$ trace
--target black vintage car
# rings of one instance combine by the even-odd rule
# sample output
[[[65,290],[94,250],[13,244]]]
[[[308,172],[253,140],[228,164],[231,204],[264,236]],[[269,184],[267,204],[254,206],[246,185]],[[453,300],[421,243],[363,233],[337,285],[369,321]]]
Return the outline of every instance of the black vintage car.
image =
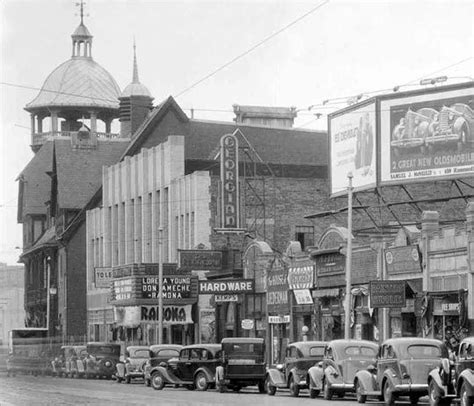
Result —
[[[120,362],[121,344],[116,344],[101,342],[89,342],[87,345],[87,357],[85,360],[85,378],[91,378],[95,377],[99,378],[103,377],[110,379],[115,375],[116,369],[116,365]]]
[[[221,393],[228,387],[237,393],[243,387],[257,385],[261,394],[265,392],[266,365],[265,360],[265,344],[263,338],[225,338],[221,341],[222,349],[222,365],[217,366],[216,371],[216,386]]]
[[[162,366],[162,363],[170,365],[175,364],[178,360],[179,354],[183,346],[179,345],[171,344],[159,344],[150,346],[149,351],[149,359],[146,363],[144,367],[144,377],[146,386],[151,386],[151,376],[155,371],[157,367]]]
[[[444,405],[449,404],[457,398],[461,406],[472,406],[474,402],[474,337],[465,337],[462,341],[457,352],[454,363],[447,358],[442,359],[441,365],[430,372],[428,379],[428,386],[430,406]]]
[[[302,341],[289,344],[286,350],[284,363],[276,365],[276,367],[268,369],[266,384],[266,390],[268,395],[274,395],[278,388],[288,388],[292,396],[298,396],[301,389],[308,388],[310,380],[308,373],[308,369],[320,362],[323,358],[326,342],[318,341]],[[310,392],[310,397],[314,398],[319,394],[319,390],[313,388]]]
[[[165,366],[157,366],[151,376],[151,384],[154,389],[159,390],[163,389],[166,384],[183,386],[190,390],[196,389],[201,391],[205,391],[210,387],[215,386],[215,379],[216,367],[222,363],[221,356],[221,344],[196,344],[183,347],[176,362],[170,363]]]

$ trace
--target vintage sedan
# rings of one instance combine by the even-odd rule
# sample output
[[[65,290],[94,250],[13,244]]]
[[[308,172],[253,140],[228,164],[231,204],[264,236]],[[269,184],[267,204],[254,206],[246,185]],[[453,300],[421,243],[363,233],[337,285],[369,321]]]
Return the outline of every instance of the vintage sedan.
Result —
[[[115,375],[117,362],[120,362],[120,358],[121,348],[120,344],[116,344],[101,342],[89,342],[87,345],[87,357],[85,360],[85,374],[86,378],[99,377],[97,378],[105,377],[110,380]]]
[[[269,368],[267,373],[266,384],[266,393],[272,396],[276,393],[277,388],[288,388],[291,395],[297,397],[301,389],[305,389],[309,387],[309,383],[310,379],[308,373],[308,369],[319,363],[323,358],[325,348],[327,343],[319,341],[302,341],[289,344],[286,350],[284,363],[276,365],[276,368]],[[310,392],[310,397],[314,398],[319,395],[319,390],[314,388]]]
[[[343,397],[346,392],[354,392],[354,377],[359,370],[363,370],[375,362],[378,349],[378,344],[371,341],[350,339],[341,339],[331,341],[327,343],[322,361],[317,365],[312,367],[308,370],[310,391],[323,391],[325,400],[331,400],[333,396]]]
[[[222,350],[222,364],[216,367],[216,387],[220,392],[224,392],[226,388],[232,389],[234,392],[238,392],[242,387],[257,385],[261,394],[265,392],[266,365],[265,358],[265,343],[263,338],[249,338],[236,337],[232,338],[225,338],[221,340]]]
[[[163,389],[166,384],[183,386],[190,390],[206,391],[210,387],[215,386],[215,381],[216,367],[222,364],[221,354],[222,350],[221,344],[196,344],[183,347],[176,362],[165,366],[158,366],[151,375],[151,384],[154,389],[159,390]]]
[[[384,401],[386,405],[394,405],[396,400],[400,396],[409,396],[412,405],[416,405],[420,397],[428,395],[428,376],[431,370],[441,365],[441,358],[448,358],[448,349],[444,343],[436,339],[424,338],[407,337],[389,339],[381,343],[376,362],[365,370],[358,371],[355,376],[354,381],[358,403],[365,403],[368,397],[375,397]]]
[[[52,362],[52,375],[55,376],[77,378],[85,376],[85,360],[87,357],[86,345],[66,345],[61,347],[58,355]]]
[[[144,370],[146,363],[149,359],[150,355],[149,348],[148,346],[128,346],[125,351],[124,362],[117,363],[116,368],[116,372],[115,376],[118,383],[125,381],[128,385],[132,379],[144,379]]]
[[[452,400],[459,399],[461,406],[472,406],[474,402],[474,337],[467,337],[461,341],[454,363],[447,358],[443,359],[440,366],[430,372],[428,379],[430,406],[436,406],[443,404],[449,404]]]
[[[144,370],[144,377],[146,386],[151,386],[151,377],[154,372],[158,366],[175,365],[178,360],[179,354],[183,346],[179,345],[169,344],[157,344],[149,347],[149,360],[145,363]]]

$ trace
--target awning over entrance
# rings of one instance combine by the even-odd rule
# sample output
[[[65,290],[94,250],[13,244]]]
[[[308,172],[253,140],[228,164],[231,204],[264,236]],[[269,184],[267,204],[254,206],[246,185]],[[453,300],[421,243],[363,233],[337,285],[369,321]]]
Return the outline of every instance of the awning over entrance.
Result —
[[[318,289],[313,291],[312,294],[313,298],[330,297],[339,297],[340,291],[340,289],[338,288],[332,288],[328,289]]]

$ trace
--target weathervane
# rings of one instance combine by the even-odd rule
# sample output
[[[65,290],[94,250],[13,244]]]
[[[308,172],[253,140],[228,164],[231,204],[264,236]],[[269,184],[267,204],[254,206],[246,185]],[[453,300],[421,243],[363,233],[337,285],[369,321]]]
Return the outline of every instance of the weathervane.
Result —
[[[81,25],[83,24],[84,10],[84,6],[86,3],[82,0],[79,2],[75,3],[75,6],[80,6],[80,13],[81,21]]]

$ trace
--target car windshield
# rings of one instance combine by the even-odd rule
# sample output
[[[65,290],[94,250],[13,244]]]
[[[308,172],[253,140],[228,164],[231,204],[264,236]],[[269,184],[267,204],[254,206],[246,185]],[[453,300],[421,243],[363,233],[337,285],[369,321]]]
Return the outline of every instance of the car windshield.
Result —
[[[263,346],[262,344],[254,343],[231,343],[233,344],[227,343],[229,344],[225,344],[224,349],[227,354],[252,354],[256,355],[262,353],[263,351]]]
[[[324,347],[317,346],[319,347],[311,347],[309,350],[309,356],[312,357],[320,357],[324,355]]]
[[[88,348],[88,353],[91,354],[110,354],[112,355],[117,354],[121,351],[119,345],[117,348],[113,347],[105,346],[94,346]]]
[[[135,350],[130,352],[130,357],[133,358],[149,358],[149,350],[147,349],[137,349]]]
[[[358,357],[363,358],[371,357],[375,358],[376,354],[376,349],[370,347],[362,346],[348,346],[350,347],[346,347],[345,352],[346,355],[352,358],[354,357]]]
[[[179,351],[177,350],[168,349],[164,349],[162,350],[156,351],[154,356],[157,357],[175,357],[179,356]]]
[[[441,358],[441,350],[439,347],[431,345],[410,345],[407,350],[408,355],[412,358],[418,359],[429,358]]]

